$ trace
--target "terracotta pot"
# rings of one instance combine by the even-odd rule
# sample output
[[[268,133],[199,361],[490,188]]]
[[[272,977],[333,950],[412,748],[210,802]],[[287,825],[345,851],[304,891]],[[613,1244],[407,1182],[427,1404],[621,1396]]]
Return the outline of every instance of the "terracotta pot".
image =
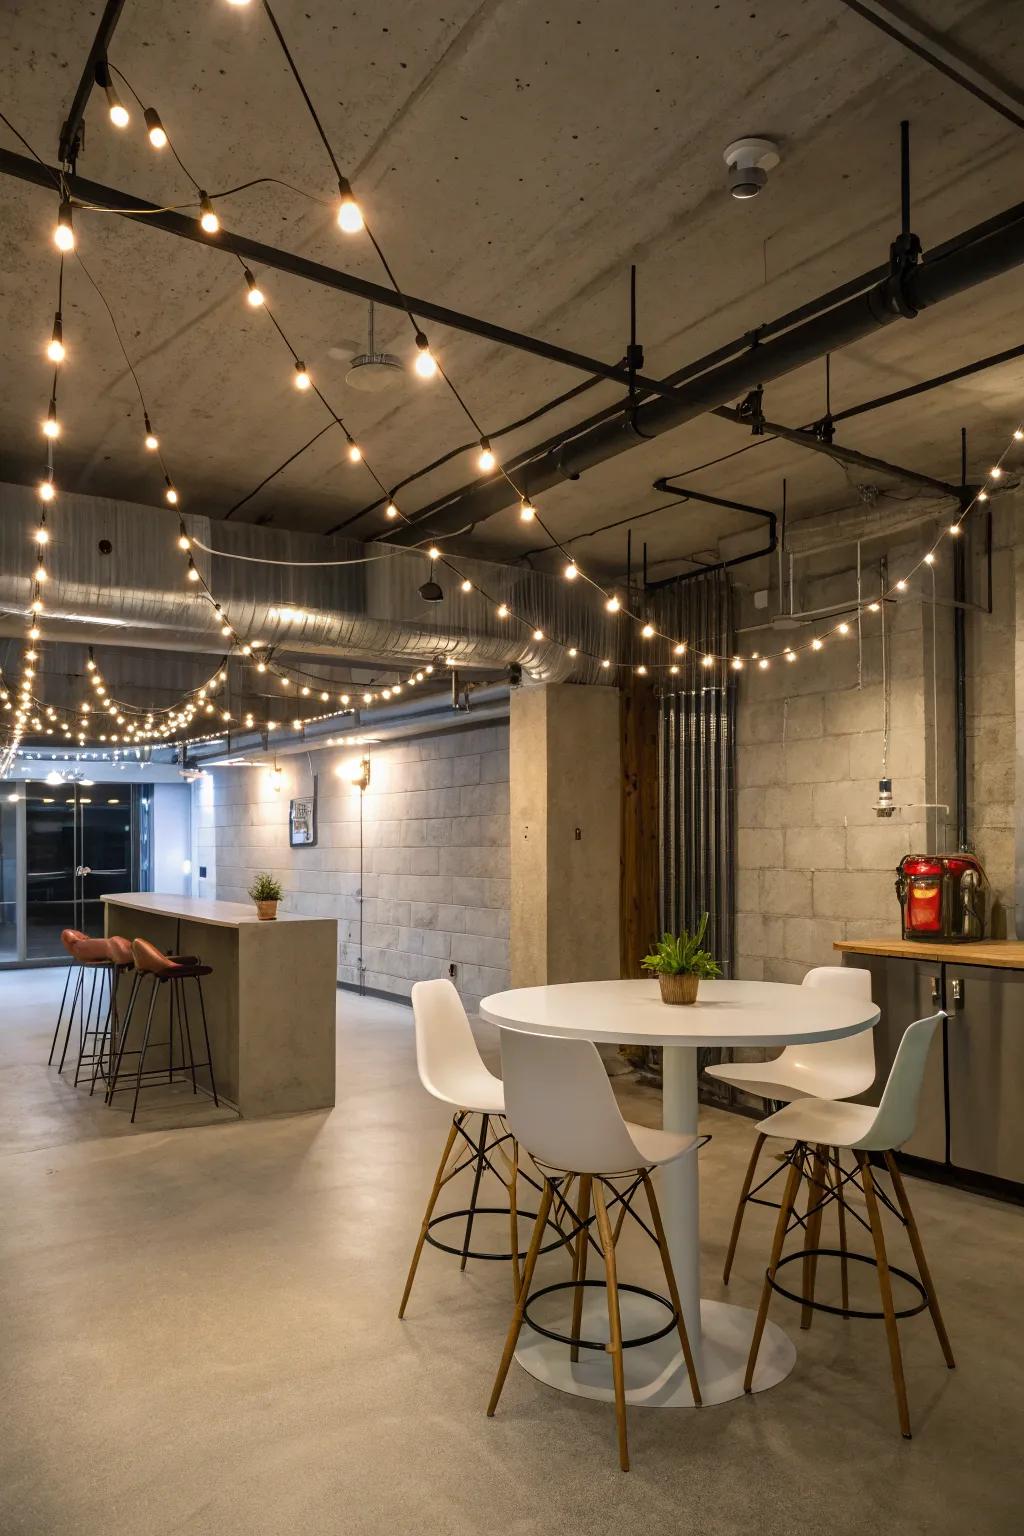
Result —
[[[278,903],[278,900],[256,901],[257,916],[260,921],[267,921],[276,920]]]
[[[662,1002],[675,1005],[690,1005],[696,1002],[700,978],[691,974],[673,974],[659,973],[659,980]]]

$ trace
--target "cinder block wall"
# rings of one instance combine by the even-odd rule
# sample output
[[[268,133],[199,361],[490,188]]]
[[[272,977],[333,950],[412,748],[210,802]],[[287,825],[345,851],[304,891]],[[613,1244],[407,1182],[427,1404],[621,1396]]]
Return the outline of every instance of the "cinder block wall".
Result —
[[[812,965],[836,963],[833,940],[899,934],[899,908],[893,890],[895,868],[904,852],[955,847],[951,610],[941,604],[935,609],[911,598],[887,607],[886,643],[889,703],[887,740],[885,736],[880,626],[875,615],[865,617],[861,637],[829,638],[822,652],[743,673],[737,713],[737,975],[749,979],[798,981]],[[994,615],[972,614],[968,621],[969,832],[992,882],[996,933],[1014,935],[1015,718],[1014,697],[1015,580],[1016,507],[1008,498],[995,512]],[[848,601],[853,590],[847,550],[819,560],[800,590],[803,608]],[[925,530],[886,551],[893,580],[931,543]],[[884,763],[900,808],[890,820],[878,819],[873,808]],[[747,645],[775,651],[790,638],[783,630],[746,636]],[[756,621],[749,595],[741,606],[743,625]],[[938,597],[948,596],[948,569],[937,575]],[[949,814],[919,808],[936,800],[950,805]],[[932,650],[938,662],[937,686],[933,687]]]
[[[358,984],[360,889],[363,897],[362,954],[365,986],[405,997],[416,979],[446,976],[452,963],[457,967],[456,983],[470,1011],[488,993],[508,986],[509,880],[508,726],[499,722],[371,747],[371,783],[363,798],[363,878],[360,886],[360,794],[336,769],[358,763],[359,749],[329,749],[280,759],[284,782],[279,794],[273,791],[268,772],[259,768],[215,769],[196,788],[196,847],[202,850],[209,874],[198,893],[243,902],[255,872],[269,869],[283,881],[287,911],[339,918],[338,981]],[[318,846],[293,850],[288,843],[289,799],[310,792],[310,764],[318,779]]]

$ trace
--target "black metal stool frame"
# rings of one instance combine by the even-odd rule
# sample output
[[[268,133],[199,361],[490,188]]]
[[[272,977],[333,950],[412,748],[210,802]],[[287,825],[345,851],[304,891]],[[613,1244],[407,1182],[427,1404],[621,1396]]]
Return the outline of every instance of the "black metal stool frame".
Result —
[[[193,971],[178,975],[163,976],[152,972],[152,984],[142,1043],[138,1050],[127,1051],[126,1047],[132,1015],[141,991],[145,973],[136,973],[128,1009],[121,1032],[121,1039],[111,1080],[106,1093],[106,1103],[112,1104],[114,1092],[131,1090],[133,1083],[118,1086],[124,1055],[138,1056],[138,1065],[134,1079],[134,1096],[130,1123],[134,1123],[144,1077],[173,1082],[175,1070],[190,1073],[194,1095],[199,1092],[196,1071],[207,1069],[210,1075],[210,1090],[215,1105],[219,1107],[206,1014],[200,975]],[[168,985],[168,1065],[164,1068],[145,1068],[158,992],[161,985]],[[194,980],[198,990],[207,1060],[195,1062],[184,982]],[[175,1021],[183,1059],[177,1069],[174,1062],[174,1039]],[[187,1045],[188,1061],[184,1059]]]

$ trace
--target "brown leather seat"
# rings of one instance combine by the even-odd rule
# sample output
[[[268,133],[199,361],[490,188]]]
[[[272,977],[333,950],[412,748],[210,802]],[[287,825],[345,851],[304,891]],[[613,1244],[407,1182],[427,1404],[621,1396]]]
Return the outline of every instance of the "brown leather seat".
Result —
[[[157,949],[154,945],[142,938],[136,938],[132,943],[132,952],[136,970],[144,974],[152,974],[163,980],[175,977],[205,976],[212,973],[212,967],[199,964],[195,957],[169,957]]]
[[[74,958],[72,948],[73,944],[86,939],[87,935],[78,930],[70,928],[61,931],[61,941],[67,952]]]
[[[131,967],[134,963],[131,942],[123,937],[114,935],[108,938],[107,942],[110,953],[110,959],[120,967]]]
[[[81,937],[72,942],[70,951],[74,959],[81,964],[106,964],[111,962],[112,957],[108,940],[104,938],[95,938]]]

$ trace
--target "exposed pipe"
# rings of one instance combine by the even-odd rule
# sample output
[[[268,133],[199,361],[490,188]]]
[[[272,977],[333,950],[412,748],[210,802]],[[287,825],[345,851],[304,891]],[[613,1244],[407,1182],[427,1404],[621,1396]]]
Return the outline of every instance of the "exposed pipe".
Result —
[[[960,605],[966,601],[966,559],[965,538],[953,539],[952,563],[954,607],[953,623],[955,786],[956,845],[959,851],[966,849],[968,837],[967,810],[967,721],[966,698],[966,625],[964,608]],[[965,487],[967,478],[967,428],[961,428],[961,477]]]
[[[725,509],[742,512],[766,520],[768,524],[768,541],[766,546],[710,564],[701,566],[693,571],[680,573],[654,582],[648,582],[646,578],[646,544],[645,557],[644,591],[656,591],[701,576],[770,555],[774,552],[777,546],[777,521],[775,513],[769,510],[669,484],[667,479],[659,479],[654,484],[654,488],[661,492],[680,497],[683,502],[696,501]]]
[[[672,399],[656,399],[638,407],[632,419],[646,441],[746,394],[749,390],[873,334],[901,318],[914,318],[920,311],[1024,264],[1024,211],[1019,204],[998,219],[986,221],[975,241],[960,235],[916,266],[902,266],[867,291],[679,387]],[[530,461],[530,491],[535,495],[561,482],[567,472],[578,474],[634,446],[640,439],[620,414],[552,447],[540,445],[545,457],[531,462],[530,451],[518,457],[520,464]],[[510,504],[508,487],[494,483],[468,488],[438,502],[415,517],[415,526],[397,531],[390,541],[406,544],[419,541],[427,530],[436,538],[485,521]]]

